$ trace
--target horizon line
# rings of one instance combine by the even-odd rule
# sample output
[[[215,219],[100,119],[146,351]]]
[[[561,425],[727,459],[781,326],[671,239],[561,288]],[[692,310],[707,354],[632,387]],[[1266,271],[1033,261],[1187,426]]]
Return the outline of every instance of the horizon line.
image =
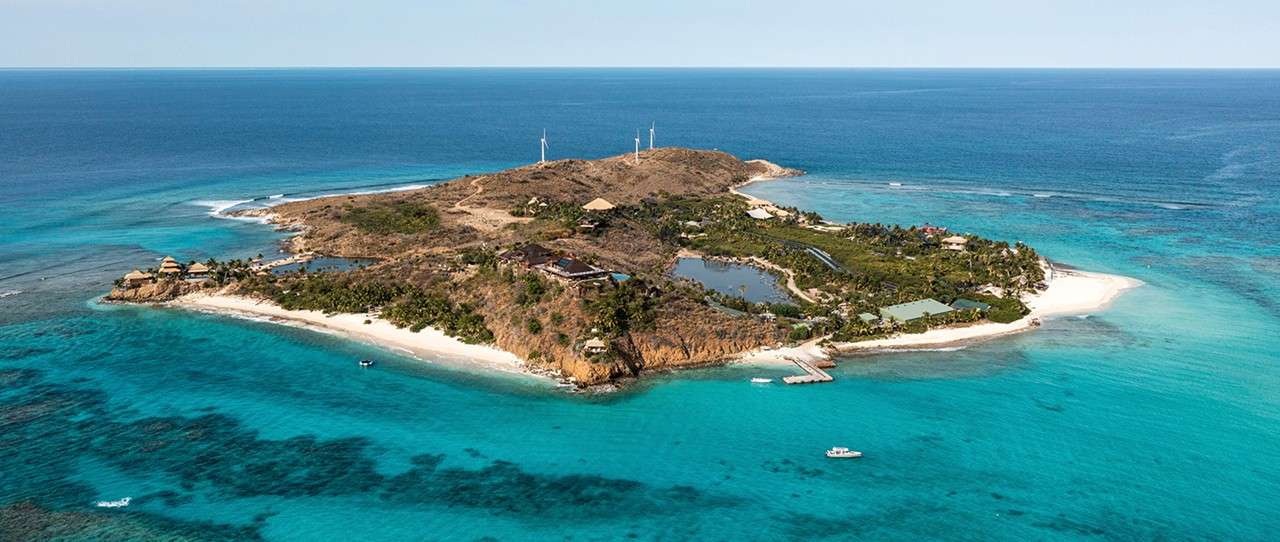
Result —
[[[558,69],[605,69],[628,70],[660,69],[669,70],[745,70],[749,69],[766,70],[1055,70],[1104,71],[1108,70],[1221,71],[1253,71],[1280,70],[1280,66],[1033,66],[1029,65],[1007,66],[836,66],[813,65],[809,66],[753,65],[731,66],[672,66],[536,65],[529,66],[513,65],[425,65],[421,66],[335,65],[270,65],[176,66],[0,66],[2,71],[35,70],[55,71],[60,70],[301,70],[380,69],[384,70],[481,69],[539,70]]]

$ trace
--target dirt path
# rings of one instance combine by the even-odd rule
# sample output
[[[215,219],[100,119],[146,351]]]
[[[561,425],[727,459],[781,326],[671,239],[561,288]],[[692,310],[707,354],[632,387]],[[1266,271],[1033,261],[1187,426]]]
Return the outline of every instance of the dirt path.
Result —
[[[794,273],[792,270],[779,266],[761,258],[753,256],[749,259],[756,265],[781,272],[787,277],[786,286],[789,291],[804,301],[811,303],[818,303],[817,301],[800,289],[794,279]]]
[[[484,189],[483,181],[489,179],[489,176],[480,176],[470,182],[476,188],[473,193],[459,200],[453,206],[453,210],[466,216],[459,221],[480,231],[493,232],[513,223],[528,223],[532,218],[515,217],[505,210],[482,207],[471,207],[463,204],[468,200],[483,193]]]

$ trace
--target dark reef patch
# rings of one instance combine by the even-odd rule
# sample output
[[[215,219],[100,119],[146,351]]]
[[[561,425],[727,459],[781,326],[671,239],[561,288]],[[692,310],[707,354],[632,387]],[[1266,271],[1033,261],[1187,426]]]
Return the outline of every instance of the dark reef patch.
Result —
[[[529,472],[513,462],[495,461],[479,469],[444,467],[445,454],[422,454],[414,457],[408,471],[389,477],[376,472],[370,441],[363,438],[322,439],[310,434],[280,440],[266,439],[233,417],[215,413],[128,419],[130,413],[113,407],[103,392],[41,382],[39,371],[12,369],[0,372],[0,465],[0,505],[9,505],[4,539],[26,539],[27,523],[75,535],[90,534],[121,517],[132,523],[110,525],[111,530],[134,533],[136,539],[184,539],[188,524],[164,523],[136,511],[105,513],[87,506],[97,495],[95,488],[72,481],[83,459],[91,459],[137,477],[158,481],[163,488],[136,498],[138,506],[161,504],[172,509],[190,503],[197,492],[223,498],[367,495],[401,505],[459,506],[523,518],[548,517],[587,519],[682,512],[691,506],[708,507],[734,503],[687,486],[656,488],[636,481],[583,474],[546,474]],[[201,525],[210,529],[211,539],[253,539],[257,528]]]
[[[19,360],[46,354],[54,352],[54,350],[45,348],[26,347],[24,348],[13,348],[0,351],[0,360]]]
[[[39,371],[28,369],[0,369],[0,390],[21,387],[33,383],[39,379],[40,375]]]
[[[182,521],[144,513],[112,513],[51,510],[24,500],[0,508],[0,541],[71,540],[91,540],[101,542],[151,540],[209,542],[262,540],[257,523],[246,526],[232,526],[207,522]]]
[[[391,502],[469,507],[524,517],[601,518],[660,513],[667,508],[678,510],[688,505],[710,506],[728,503],[724,500],[710,497],[693,487],[675,486],[664,490],[653,488],[639,482],[591,475],[552,475],[527,472],[514,463],[497,461],[481,469],[441,468],[444,455],[421,455],[413,459],[414,466],[408,471],[388,480],[382,498]]]
[[[789,459],[784,459],[780,460],[769,460],[762,463],[762,468],[769,472],[776,473],[791,474],[801,478],[812,478],[820,476],[825,472],[821,469],[806,467]]]

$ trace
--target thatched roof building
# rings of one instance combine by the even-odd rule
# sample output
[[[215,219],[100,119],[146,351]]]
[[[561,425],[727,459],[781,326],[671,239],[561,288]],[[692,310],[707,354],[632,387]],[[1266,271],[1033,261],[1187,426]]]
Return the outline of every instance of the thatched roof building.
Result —
[[[581,207],[583,210],[592,211],[607,211],[615,208],[615,205],[608,201],[602,198],[596,198]]]
[[[173,275],[180,274],[182,271],[181,265],[176,260],[170,256],[166,256],[162,261],[158,271],[159,273],[167,275]]]
[[[583,345],[583,352],[590,354],[597,354],[605,352],[608,350],[608,345],[602,340],[598,338],[593,338],[586,341]]]

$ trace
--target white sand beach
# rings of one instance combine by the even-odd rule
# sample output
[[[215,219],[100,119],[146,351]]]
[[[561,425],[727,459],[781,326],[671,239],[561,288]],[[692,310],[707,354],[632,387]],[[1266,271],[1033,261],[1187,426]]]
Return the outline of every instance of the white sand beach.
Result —
[[[342,314],[326,315],[319,311],[287,310],[272,302],[234,295],[198,292],[170,301],[168,305],[176,307],[311,329],[334,334],[402,352],[424,361],[462,368],[480,368],[538,376],[528,370],[522,360],[514,354],[491,346],[467,344],[434,328],[425,328],[418,332],[396,327],[388,321],[362,314]]]
[[[841,352],[850,352],[947,346],[971,342],[1033,329],[1041,320],[1055,316],[1088,313],[1103,310],[1124,291],[1142,285],[1141,281],[1127,277],[1085,271],[1056,269],[1053,273],[1046,290],[1025,297],[1024,301],[1031,310],[1027,316],[1010,323],[980,323],[972,325],[933,329],[917,334],[901,334],[891,337],[866,341],[832,344],[833,348]]]

